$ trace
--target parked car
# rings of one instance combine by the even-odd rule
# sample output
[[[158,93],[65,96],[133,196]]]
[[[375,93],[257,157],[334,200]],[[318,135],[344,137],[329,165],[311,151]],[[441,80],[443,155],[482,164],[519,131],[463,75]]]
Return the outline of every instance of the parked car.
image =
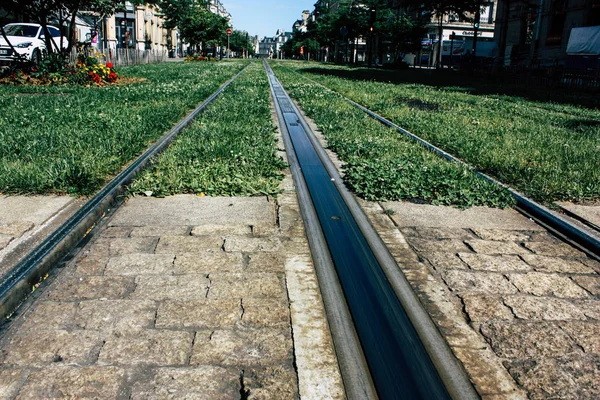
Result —
[[[11,62],[17,60],[19,55],[26,60],[37,64],[46,50],[46,44],[44,40],[44,31],[40,24],[26,23],[13,23],[4,26],[4,30],[9,41],[15,49],[16,54],[11,48],[4,38],[0,34],[0,62]],[[47,26],[54,42],[55,50],[58,50],[62,44],[63,49],[67,48],[68,44],[67,38],[63,36],[58,28],[53,26]]]

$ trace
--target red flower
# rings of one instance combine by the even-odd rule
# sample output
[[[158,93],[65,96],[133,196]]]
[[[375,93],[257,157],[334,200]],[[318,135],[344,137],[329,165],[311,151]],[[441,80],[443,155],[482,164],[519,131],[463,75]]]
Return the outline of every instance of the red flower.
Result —
[[[106,65],[106,67],[111,68],[113,68],[113,64],[110,62],[109,61]]]

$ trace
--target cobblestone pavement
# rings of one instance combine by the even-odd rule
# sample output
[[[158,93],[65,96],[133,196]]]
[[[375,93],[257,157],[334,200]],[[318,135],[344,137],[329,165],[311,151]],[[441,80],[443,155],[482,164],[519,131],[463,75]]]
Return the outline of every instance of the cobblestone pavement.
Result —
[[[0,398],[132,398],[249,399],[343,398],[343,389],[294,192],[287,191],[275,202],[265,198],[202,198],[195,196],[180,196],[164,199],[133,198],[114,215],[76,259],[41,288],[5,331],[0,341]]]
[[[362,203],[372,221],[398,261],[404,273],[457,356],[461,361],[484,399],[530,398],[535,399],[600,399],[600,264],[554,237],[513,210],[493,210],[481,208],[463,211],[446,207],[437,207],[404,203]]]

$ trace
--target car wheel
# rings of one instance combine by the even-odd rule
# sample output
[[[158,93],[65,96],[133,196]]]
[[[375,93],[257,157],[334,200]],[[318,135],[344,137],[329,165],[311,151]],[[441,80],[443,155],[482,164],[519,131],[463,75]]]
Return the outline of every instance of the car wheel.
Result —
[[[36,66],[40,63],[42,58],[41,53],[39,49],[35,49],[32,54],[31,59],[32,63]]]

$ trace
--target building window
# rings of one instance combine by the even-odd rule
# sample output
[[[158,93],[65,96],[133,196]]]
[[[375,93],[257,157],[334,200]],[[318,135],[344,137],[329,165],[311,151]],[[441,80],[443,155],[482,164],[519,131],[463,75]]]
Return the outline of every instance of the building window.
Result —
[[[566,0],[553,0],[551,5],[550,16],[548,31],[546,39],[546,44],[551,45],[560,45],[562,42],[563,35],[566,18]]]

